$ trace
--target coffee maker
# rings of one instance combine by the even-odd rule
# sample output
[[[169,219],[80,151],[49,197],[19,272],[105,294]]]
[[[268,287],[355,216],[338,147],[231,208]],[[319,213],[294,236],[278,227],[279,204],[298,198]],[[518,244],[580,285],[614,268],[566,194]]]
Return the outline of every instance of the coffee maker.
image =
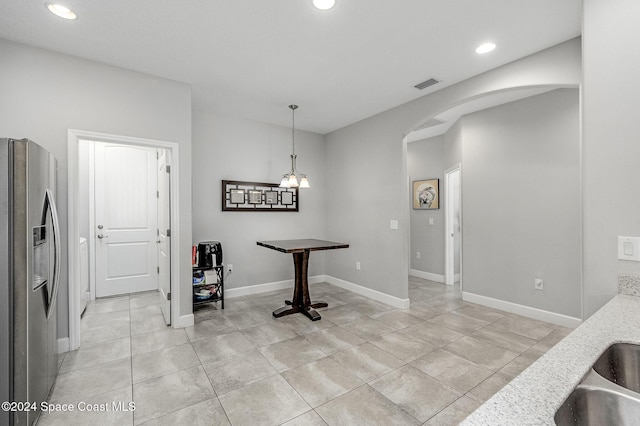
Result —
[[[204,268],[210,268],[210,267],[222,265],[223,257],[222,249],[220,241],[206,241],[198,243],[198,266]]]

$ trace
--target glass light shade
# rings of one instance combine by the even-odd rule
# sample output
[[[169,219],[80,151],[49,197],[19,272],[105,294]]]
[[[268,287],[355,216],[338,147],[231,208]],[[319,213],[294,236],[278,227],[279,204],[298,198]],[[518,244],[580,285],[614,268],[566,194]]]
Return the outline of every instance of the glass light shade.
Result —
[[[66,7],[58,4],[46,3],[44,4],[48,9],[52,13],[61,18],[71,20],[77,19],[77,15],[72,11]]]
[[[288,188],[290,187],[289,183],[289,179],[288,175],[284,175],[281,182],[279,186],[283,188]]]
[[[302,188],[309,188],[310,186],[307,178],[306,175],[303,175],[300,181],[299,187]]]
[[[289,187],[298,187],[298,182],[296,177],[295,174],[291,174],[288,181]]]

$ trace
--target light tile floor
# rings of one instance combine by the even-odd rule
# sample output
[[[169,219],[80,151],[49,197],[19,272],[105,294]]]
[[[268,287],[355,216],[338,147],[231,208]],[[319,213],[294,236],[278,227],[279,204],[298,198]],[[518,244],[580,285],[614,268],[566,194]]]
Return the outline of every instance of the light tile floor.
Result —
[[[76,411],[44,413],[39,425],[297,425],[454,425],[460,421],[566,335],[571,330],[461,301],[459,288],[411,277],[409,282],[410,310],[399,310],[325,283],[311,286],[314,299],[329,301],[330,307],[319,310],[323,319],[314,323],[299,314],[274,320],[270,313],[290,297],[290,290],[226,300],[225,311],[210,305],[195,311],[196,326],[177,330],[164,326],[156,292],[97,300],[89,306],[82,322],[82,348],[64,355],[50,403],[72,404]]]

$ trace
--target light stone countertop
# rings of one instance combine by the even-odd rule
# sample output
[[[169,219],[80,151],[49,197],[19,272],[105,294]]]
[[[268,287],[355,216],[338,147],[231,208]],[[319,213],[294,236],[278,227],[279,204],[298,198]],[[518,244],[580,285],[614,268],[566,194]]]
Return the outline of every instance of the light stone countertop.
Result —
[[[605,349],[613,343],[619,342],[640,343],[640,297],[619,294],[551,349],[464,420],[461,425],[555,425],[554,416],[556,411]]]

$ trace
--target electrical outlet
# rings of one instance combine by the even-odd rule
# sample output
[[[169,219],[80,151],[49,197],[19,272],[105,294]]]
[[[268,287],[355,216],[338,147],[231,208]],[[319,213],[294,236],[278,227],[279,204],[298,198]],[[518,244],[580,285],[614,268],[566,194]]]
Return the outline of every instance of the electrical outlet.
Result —
[[[232,273],[233,271],[233,264],[228,264],[227,267],[228,273]]]
[[[421,254],[420,252],[416,252],[416,259],[420,259],[421,258]]]
[[[356,270],[359,270],[357,271],[361,270],[361,263],[358,261],[356,261]]]
[[[537,279],[537,277],[534,281],[534,285],[535,289],[539,290],[543,290],[544,288],[544,283],[542,279]]]

